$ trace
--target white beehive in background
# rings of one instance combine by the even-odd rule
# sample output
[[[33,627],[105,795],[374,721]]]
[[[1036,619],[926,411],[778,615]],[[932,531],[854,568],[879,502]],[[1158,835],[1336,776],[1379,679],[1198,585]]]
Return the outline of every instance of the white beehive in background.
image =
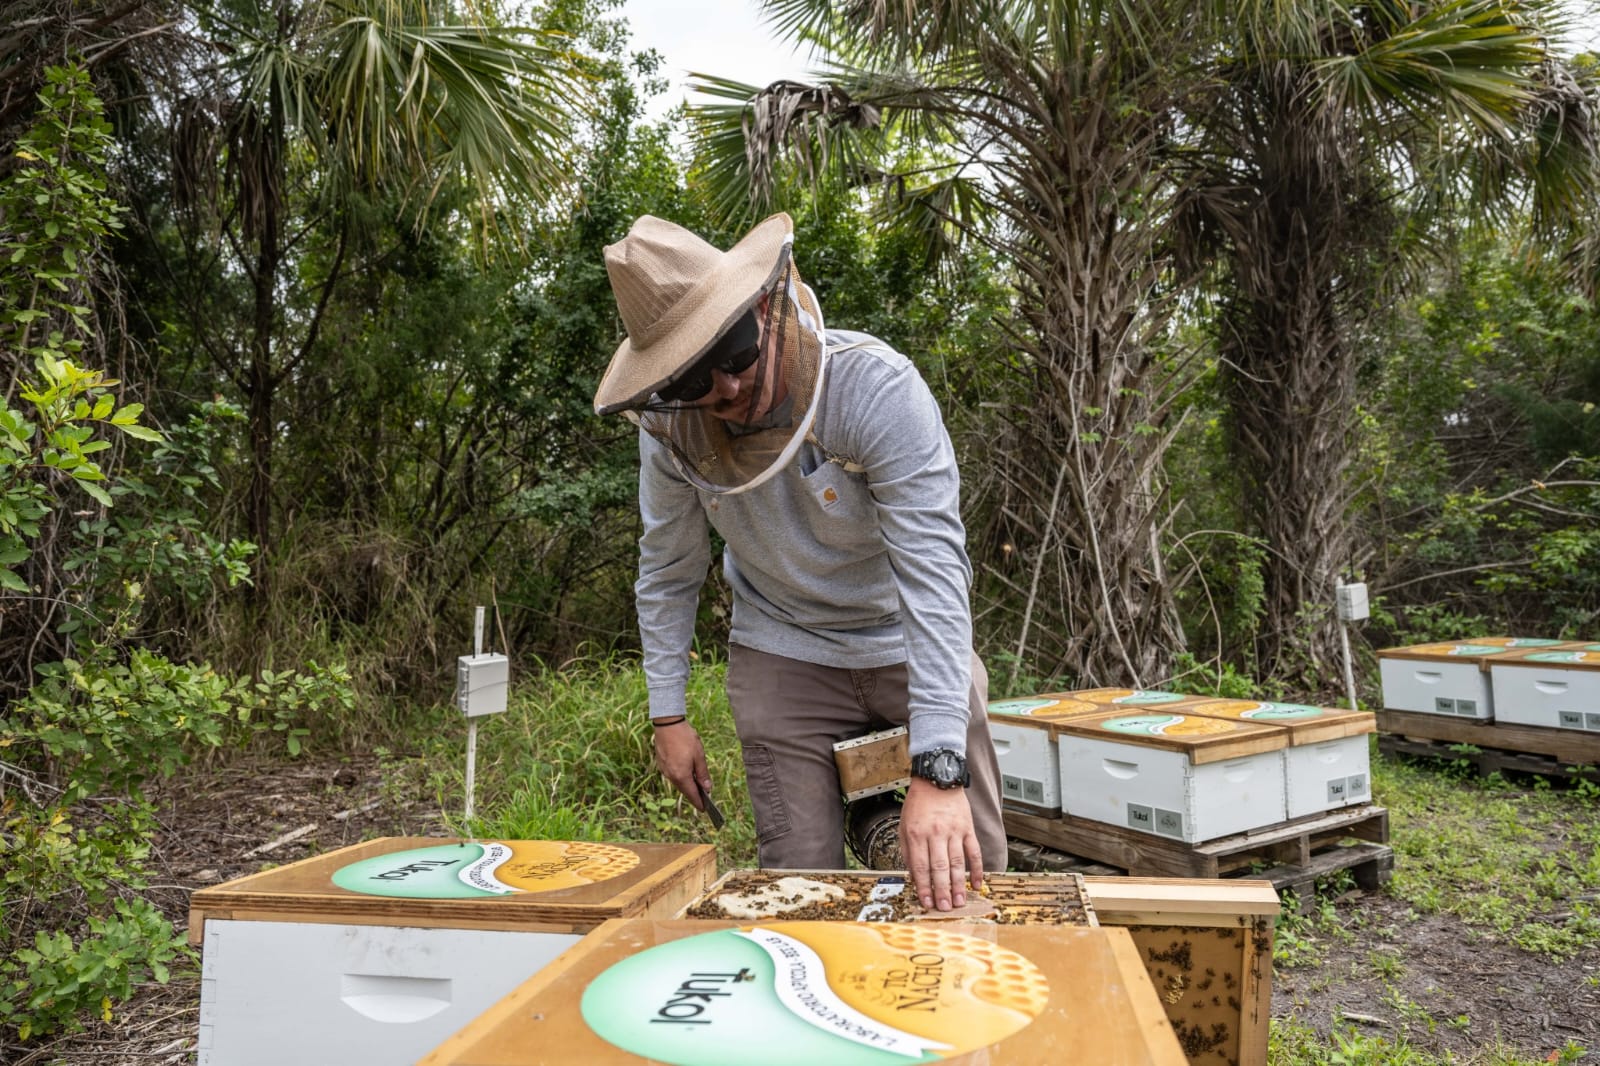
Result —
[[[1568,643],[1535,650],[1518,651],[1489,660],[1491,686],[1494,696],[1497,722],[1600,732],[1600,643]]]
[[[1185,713],[1279,726],[1288,731],[1289,745],[1281,753],[1285,774],[1287,817],[1294,819],[1371,800],[1370,754],[1367,736],[1376,730],[1375,716],[1371,713],[1299,704],[1243,700],[1207,700],[1185,706]]]
[[[1154,707],[1139,709],[1126,707],[1103,715],[1072,718],[1059,723],[1058,746],[1064,810],[1067,814],[1195,843],[1282,822],[1288,816],[1282,750],[1288,746],[1287,729]]]
[[[1485,720],[1494,718],[1493,698],[1489,685],[1488,660],[1511,651],[1552,646],[1561,642],[1528,638],[1485,637],[1459,641],[1441,642],[1386,649],[1378,651],[1384,708],[1391,710],[1419,712]]]
[[[1059,722],[1073,717],[1106,713],[1106,706],[1078,700],[1075,693],[1048,693],[1031,697],[991,702],[988,706],[990,731],[1000,768],[1003,800],[1021,804],[1052,813],[1061,811],[1061,791],[1057,739]]]

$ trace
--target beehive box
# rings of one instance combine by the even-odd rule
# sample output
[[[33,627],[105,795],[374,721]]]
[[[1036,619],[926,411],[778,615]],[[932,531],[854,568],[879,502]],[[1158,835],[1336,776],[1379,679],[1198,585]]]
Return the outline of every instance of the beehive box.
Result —
[[[1371,713],[1290,703],[1237,700],[1212,700],[1186,705],[1186,713],[1227,718],[1280,726],[1288,731],[1289,745],[1282,752],[1285,774],[1287,818],[1294,819],[1371,800],[1370,754],[1367,736],[1376,731],[1376,719]]]
[[[1105,705],[1078,700],[1073,693],[1049,693],[1036,696],[991,702],[988,706],[990,732],[999,763],[1003,799],[1051,813],[1061,810],[1060,780],[1056,725],[1067,718],[1106,713]]]
[[[1496,720],[1505,723],[1600,732],[1600,643],[1573,642],[1539,649],[1513,652],[1489,660],[1490,682],[1494,698]]]
[[[1078,1063],[1184,1066],[1184,1057],[1127,930],[1083,927],[827,922],[762,923],[611,921],[424,1058],[423,1066],[519,1066],[653,1062],[693,1066],[863,1066],[936,1060],[953,1064]]]
[[[1431,643],[1379,650],[1378,654],[1384,708],[1486,720],[1495,717],[1487,661],[1512,651],[1552,646],[1561,642],[1536,638],[1481,637],[1460,641]]]
[[[1288,733],[1282,727],[1147,708],[1136,714],[1126,708],[1103,715],[1073,718],[1060,723],[1058,743],[1064,810],[1069,815],[1127,827],[1191,844],[1285,821],[1287,808],[1282,752],[1288,745]]]
[[[471,841],[433,838],[383,838],[198,891],[191,899],[189,940],[204,947],[198,1057],[199,1066],[248,1066],[294,1062],[349,1062],[372,1066],[410,1063],[609,918],[672,915],[715,878],[715,850],[711,846],[544,841]]]
[[[739,870],[726,873],[678,916],[697,919],[762,921],[769,920],[881,921],[900,922],[964,920],[998,924],[1093,925],[1097,923],[1080,875],[1073,873],[987,873],[979,893],[969,893],[969,903],[957,912],[923,911],[905,875],[868,871],[809,871]]]
[[[1251,879],[1196,879],[1084,876],[1085,889],[1101,925],[1125,927],[1133,939],[1190,1066],[1266,1066],[1271,1012],[1273,937],[1280,899],[1270,882]]]

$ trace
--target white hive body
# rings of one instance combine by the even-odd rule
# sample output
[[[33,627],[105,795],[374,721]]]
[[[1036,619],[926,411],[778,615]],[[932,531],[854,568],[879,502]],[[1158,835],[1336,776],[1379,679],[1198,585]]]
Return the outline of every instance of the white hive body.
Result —
[[[1282,752],[1286,791],[1287,817],[1294,819],[1371,801],[1370,753],[1368,735],[1376,730],[1375,716],[1366,712],[1267,701],[1215,700],[1196,703],[1186,709],[1189,713],[1276,726],[1288,730],[1289,744]]]
[[[710,845],[614,844],[586,841],[469,841],[452,838],[381,838],[204,889],[191,898],[190,940],[204,948],[198,1066],[281,1066],[286,1063],[359,1063],[363,1066],[407,1066],[466,1024],[609,918],[670,916],[715,878],[715,851]]]
[[[1490,681],[1496,705],[1496,719],[1503,723],[1594,732],[1600,732],[1600,643],[1572,643],[1519,652],[1490,660]]]
[[[1288,744],[1287,732],[1281,728],[1200,716],[1164,708],[1126,709],[1108,714],[1063,721],[1058,741],[1064,810],[1068,814],[1192,844],[1283,822],[1287,813],[1283,750]]]
[[[1384,708],[1392,710],[1418,712],[1486,721],[1495,718],[1495,705],[1488,664],[1505,655],[1559,644],[1553,640],[1493,636],[1385,649],[1378,651]]]

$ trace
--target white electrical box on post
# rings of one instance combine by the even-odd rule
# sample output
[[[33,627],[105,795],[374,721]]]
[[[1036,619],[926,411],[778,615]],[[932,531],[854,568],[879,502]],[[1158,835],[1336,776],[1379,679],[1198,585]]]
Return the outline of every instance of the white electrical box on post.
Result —
[[[1352,622],[1363,620],[1370,616],[1367,585],[1361,582],[1336,584],[1337,615],[1340,621],[1340,633],[1343,653],[1345,677],[1350,709],[1359,710],[1353,672],[1353,666],[1347,627]]]
[[[475,760],[478,717],[506,711],[509,676],[509,660],[504,654],[484,654],[483,647],[485,608],[475,607],[473,655],[458,657],[456,703],[468,720],[467,757],[465,784],[465,817],[469,822],[474,815],[475,791]]]

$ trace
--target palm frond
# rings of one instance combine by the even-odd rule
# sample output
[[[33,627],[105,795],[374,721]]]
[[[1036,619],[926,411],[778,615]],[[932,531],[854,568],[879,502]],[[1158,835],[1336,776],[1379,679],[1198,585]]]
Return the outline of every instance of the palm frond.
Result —
[[[1322,78],[1330,111],[1375,116],[1394,106],[1435,123],[1441,118],[1464,122],[1494,134],[1507,135],[1516,115],[1533,93],[1530,74],[1545,57],[1547,45],[1538,27],[1514,18],[1515,9],[1494,0],[1456,0],[1419,6],[1411,21],[1378,27],[1376,39],[1348,41],[1345,53],[1318,59],[1314,64]]]
[[[880,218],[890,228],[907,236],[920,254],[926,268],[932,272],[955,261],[963,250],[963,235],[982,228],[993,213],[989,203],[989,195],[979,180],[969,175],[958,174],[922,184],[912,184],[903,179],[896,179]]]
[[[762,89],[709,75],[695,75],[690,87],[699,93],[733,102],[691,108],[691,119],[696,124],[700,170],[718,213],[728,221],[743,220],[770,207],[785,167],[811,185],[856,183],[875,170],[872,162],[881,142],[881,113],[877,105],[853,99],[843,87],[827,83],[776,82]]]

